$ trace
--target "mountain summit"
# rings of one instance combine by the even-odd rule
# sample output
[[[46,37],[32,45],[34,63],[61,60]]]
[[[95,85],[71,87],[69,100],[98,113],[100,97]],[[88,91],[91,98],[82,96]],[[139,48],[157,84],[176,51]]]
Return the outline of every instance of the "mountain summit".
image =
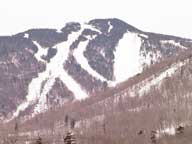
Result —
[[[143,70],[171,56],[174,56],[192,47],[192,40],[173,36],[144,32],[118,19],[95,19],[85,23],[71,22],[66,24],[61,30],[51,29],[32,29],[10,36],[0,37],[0,118],[12,118],[20,115],[31,114],[32,116],[48,109],[53,106],[61,105],[68,101],[85,99],[98,92],[102,92],[109,87],[114,87],[132,77],[143,72]]]

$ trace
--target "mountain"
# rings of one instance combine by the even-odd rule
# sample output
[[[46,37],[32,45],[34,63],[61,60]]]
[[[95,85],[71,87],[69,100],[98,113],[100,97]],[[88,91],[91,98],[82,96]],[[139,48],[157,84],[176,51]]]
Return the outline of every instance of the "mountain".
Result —
[[[62,105],[70,101],[81,100],[99,93],[103,93],[108,89],[114,89],[132,77],[142,74],[146,70],[168,58],[177,56],[181,53],[191,49],[192,45],[192,40],[173,36],[151,33],[142,31],[118,19],[95,19],[85,23],[71,22],[66,24],[61,30],[51,29],[32,29],[10,36],[6,36],[0,37],[0,118],[11,119],[18,116],[27,115],[33,116],[50,108]]]
[[[55,141],[60,141],[70,128],[74,132],[78,143],[98,143],[105,144],[109,142],[114,143],[135,143],[139,144],[148,143],[156,143],[163,144],[170,143],[179,144],[183,142],[187,143],[191,143],[191,133],[192,127],[191,118],[192,114],[191,107],[192,98],[191,95],[192,73],[191,69],[192,57],[192,52],[190,49],[180,53],[176,56],[170,57],[165,59],[161,62],[153,65],[146,69],[141,73],[116,86],[88,98],[82,101],[69,102],[59,107],[51,108],[45,112],[37,115],[32,118],[17,119],[9,123],[3,125],[4,128],[0,125],[3,136],[7,134],[3,130],[9,130],[8,134],[13,136],[8,137],[11,140],[15,138],[15,134],[12,130],[15,124],[19,124],[19,132],[17,137],[20,142],[30,142],[29,138],[34,139],[41,136],[43,140],[52,143]]]

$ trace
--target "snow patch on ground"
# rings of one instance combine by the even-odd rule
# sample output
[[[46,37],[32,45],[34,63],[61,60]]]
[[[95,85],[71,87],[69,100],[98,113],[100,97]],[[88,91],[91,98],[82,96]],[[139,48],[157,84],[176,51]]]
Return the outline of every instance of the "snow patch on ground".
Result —
[[[124,81],[138,73],[140,73],[142,70],[140,63],[140,59],[139,61],[140,56],[141,38],[137,36],[139,35],[135,33],[126,32],[123,37],[119,42],[118,46],[116,48],[114,64],[114,69],[115,81],[116,79],[115,83],[119,83]]]
[[[57,29],[56,32],[59,33],[64,33],[60,30],[62,29]]]
[[[183,49],[189,49],[183,46],[178,42],[176,42],[173,40],[161,40],[163,41],[159,41],[163,44],[169,44],[173,45],[177,47],[179,47]]]
[[[113,28],[113,24],[112,26],[110,21],[108,22],[109,28],[108,29],[108,33],[110,33]]]
[[[161,130],[159,132],[160,136],[162,134],[172,135],[175,135],[176,133],[176,129],[172,124],[171,126]]]
[[[167,77],[169,77],[175,73],[183,64],[184,66],[184,63],[180,62],[179,63],[172,66],[166,70],[156,77],[151,80],[152,81],[145,82],[143,83],[140,89],[141,90],[138,90],[139,97],[140,96],[144,95],[143,94],[148,92],[152,86],[159,85],[161,84],[161,81]]]
[[[36,54],[35,53],[35,58],[40,62],[46,62],[43,58],[42,60],[42,56],[43,56],[47,55],[48,51],[48,48],[45,48],[41,47],[39,43],[35,41],[32,42],[37,46],[38,50]]]
[[[160,86],[163,79],[167,78],[165,77],[169,77],[171,76],[182,66],[186,64],[186,61],[182,62],[179,62],[174,64],[165,70],[158,74],[156,74],[146,79],[130,88],[126,89],[125,91],[128,95],[132,97],[137,96],[135,95],[141,96],[148,92],[151,88],[151,87],[156,86]]]
[[[143,34],[139,34],[139,36],[144,38],[148,39],[148,35]]]
[[[90,29],[90,30],[98,32],[100,35],[102,32],[100,30],[91,25],[85,23],[80,25],[84,26],[82,27],[85,28]]]
[[[69,48],[73,41],[76,40],[81,33],[82,31],[80,32],[73,32],[73,33],[69,35],[68,41],[64,42],[61,43],[55,46],[58,52],[57,53],[46,66],[46,70],[43,72],[38,74],[38,77],[34,78],[29,85],[28,90],[28,94],[26,97],[26,102],[25,102],[18,106],[16,112],[14,112],[13,117],[13,118],[19,115],[20,111],[23,111],[31,104],[38,102],[37,106],[35,108],[33,115],[39,112],[41,112],[47,109],[46,103],[47,101],[47,94],[51,89],[55,81],[55,78],[60,78],[66,85],[69,89],[73,91],[76,98],[78,100],[86,98],[88,95],[81,88],[79,84],[77,84],[75,80],[70,76],[68,74],[64,69],[63,66],[64,62],[67,60],[69,52]],[[39,47],[41,46],[39,45],[35,42],[39,49],[44,49]],[[42,83],[45,83],[43,87],[42,88]],[[42,56],[39,54],[36,57]]]
[[[24,36],[24,38],[29,38],[29,34],[25,33]]]

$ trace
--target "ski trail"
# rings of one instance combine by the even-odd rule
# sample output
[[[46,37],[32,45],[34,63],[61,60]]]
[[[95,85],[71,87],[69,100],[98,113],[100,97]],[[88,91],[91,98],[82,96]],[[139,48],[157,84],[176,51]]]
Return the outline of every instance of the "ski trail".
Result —
[[[88,96],[81,88],[79,84],[77,84],[75,80],[64,70],[63,65],[66,60],[67,60],[69,52],[70,52],[69,48],[73,41],[77,39],[81,33],[82,29],[78,32],[72,32],[69,36],[67,41],[61,43],[56,45],[55,47],[57,50],[57,54],[51,59],[50,63],[46,63],[46,69],[45,71],[38,74],[38,77],[34,78],[29,85],[28,89],[28,93],[26,97],[26,101],[21,104],[17,107],[17,109],[13,114],[13,118],[19,115],[19,113],[29,107],[29,105],[33,104],[36,102],[38,102],[37,106],[36,106],[32,115],[32,116],[35,114],[47,109],[46,102],[47,104],[47,94],[51,89],[55,81],[55,78],[59,77],[67,86],[69,89],[73,91],[76,98],[78,100],[85,98]],[[42,88],[42,83],[45,83],[43,87]],[[41,56],[39,54],[38,58]],[[37,46],[40,47],[40,45]]]
[[[80,42],[77,49],[76,48],[73,54],[77,61],[82,63],[80,63],[80,64],[83,69],[84,69],[90,74],[94,77],[102,81],[107,81],[104,77],[99,74],[94,70],[91,68],[88,62],[83,53],[84,53],[85,50],[86,52],[86,47],[88,44],[90,39],[91,41],[92,39],[91,37],[89,40],[82,42]]]

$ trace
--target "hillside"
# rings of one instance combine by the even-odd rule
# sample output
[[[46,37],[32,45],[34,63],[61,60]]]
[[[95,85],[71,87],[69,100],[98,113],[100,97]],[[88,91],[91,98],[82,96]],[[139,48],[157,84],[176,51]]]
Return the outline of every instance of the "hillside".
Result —
[[[36,138],[39,134],[45,141],[49,139],[50,143],[54,139],[56,140],[61,139],[59,134],[64,135],[69,128],[71,127],[80,143],[88,143],[93,142],[96,144],[101,143],[131,143],[151,143],[151,132],[155,130],[157,142],[162,144],[171,143],[178,144],[183,141],[189,141],[190,138],[184,137],[190,134],[191,118],[191,80],[192,76],[191,69],[192,58],[191,60],[192,53],[190,49],[188,51],[180,53],[176,56],[166,59],[160,63],[154,65],[149,68],[144,70],[144,72],[118,85],[115,89],[113,88],[107,89],[104,93],[93,96],[80,102],[76,101],[76,102],[67,103],[63,106],[53,107],[45,113],[40,114],[29,120],[21,118],[18,122],[19,126],[20,135],[27,137],[32,137]],[[180,126],[185,126],[184,133],[176,134],[176,129]],[[5,127],[10,128],[9,133],[12,133],[15,122],[9,124]],[[143,93],[139,93],[137,92],[145,86],[150,87]],[[72,128],[71,125],[73,122],[75,122]],[[177,136],[181,139],[177,141]],[[157,83],[152,82],[158,80]]]
[[[85,23],[81,24],[77,22],[73,22],[67,23],[61,30],[51,29],[33,29],[10,36],[0,37],[0,107],[1,105],[0,114],[1,119],[10,120],[20,115],[28,115],[32,116],[45,111],[54,106],[61,105],[69,101],[85,99],[97,93],[105,91],[106,89],[115,87],[119,84],[136,75],[143,72],[143,70],[155,64],[160,62],[168,57],[175,56],[179,53],[191,48],[191,40],[172,36],[144,32],[118,19],[95,19]]]
[[[51,29],[32,29],[10,36],[0,37],[0,135],[0,144],[7,144],[11,143],[20,144],[33,144],[40,137],[46,144],[63,143],[63,138],[70,130],[74,134],[75,138],[79,144],[104,144],[108,143],[115,144],[153,144],[157,143],[164,144],[170,143],[179,144],[182,142],[189,143],[192,123],[192,109],[191,105],[192,101],[191,93],[192,75],[192,40],[178,37],[153,33],[145,32],[134,27],[119,19],[95,19],[85,23],[71,22],[66,24],[61,30]]]

